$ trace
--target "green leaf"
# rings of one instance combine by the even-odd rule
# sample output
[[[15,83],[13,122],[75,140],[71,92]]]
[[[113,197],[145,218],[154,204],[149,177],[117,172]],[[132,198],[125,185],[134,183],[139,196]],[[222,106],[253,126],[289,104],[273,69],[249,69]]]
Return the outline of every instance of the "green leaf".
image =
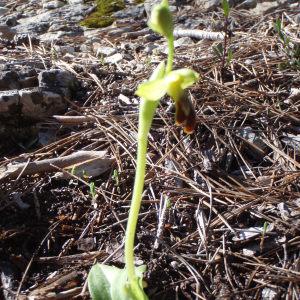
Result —
[[[127,281],[127,273],[126,269],[120,269],[116,267],[99,264],[95,264],[92,268],[88,276],[88,285],[91,296],[93,300],[147,300],[148,298],[146,294],[144,293],[142,284],[143,274],[146,270],[146,266],[140,266],[136,268],[137,280],[134,284],[129,284]]]
[[[88,285],[91,296],[93,300],[110,300],[112,299],[111,294],[111,282],[115,280],[119,272],[118,273],[118,268],[103,265],[97,264],[95,264],[89,273],[88,278]]]
[[[275,23],[275,28],[278,34],[281,30],[281,22],[278,18]]]
[[[95,184],[94,182],[91,182],[89,186],[90,190],[90,195],[91,193],[92,198],[95,198],[96,195]]]
[[[229,48],[228,50],[227,57],[226,62],[227,60],[227,64],[230,64],[233,58],[233,53],[232,49]]]
[[[226,0],[222,0],[222,6],[224,15],[227,19],[229,17],[230,9],[229,2]]]

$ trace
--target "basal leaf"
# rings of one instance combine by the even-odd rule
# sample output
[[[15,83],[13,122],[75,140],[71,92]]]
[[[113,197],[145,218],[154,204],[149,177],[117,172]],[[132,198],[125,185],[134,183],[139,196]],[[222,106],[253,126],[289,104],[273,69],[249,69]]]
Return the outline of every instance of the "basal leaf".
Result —
[[[144,293],[142,283],[143,273],[146,269],[146,266],[141,266],[136,268],[137,280],[135,284],[130,285],[127,281],[127,273],[126,269],[120,269],[116,267],[100,264],[95,264],[92,268],[88,276],[88,285],[91,296],[93,300],[147,300],[148,298],[146,294]]]

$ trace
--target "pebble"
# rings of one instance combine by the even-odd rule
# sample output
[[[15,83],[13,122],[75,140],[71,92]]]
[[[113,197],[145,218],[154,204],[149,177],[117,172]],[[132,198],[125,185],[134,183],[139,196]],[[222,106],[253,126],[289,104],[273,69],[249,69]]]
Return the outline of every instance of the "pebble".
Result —
[[[69,54],[74,54],[75,50],[75,48],[76,47],[67,45],[63,46],[55,45],[54,48],[56,52],[62,55]]]
[[[51,91],[47,91],[38,87],[36,88],[23,89],[19,91],[20,98],[20,102],[22,109],[22,114],[33,119],[38,119],[48,117],[54,115],[52,114],[63,112],[67,107],[67,103],[60,94]]]
[[[7,91],[0,91],[0,115],[7,116],[8,113],[16,108],[16,106],[19,102],[20,96],[18,92],[18,90],[9,90]]]
[[[189,37],[182,37],[174,41],[174,47],[176,48],[181,46],[185,46],[194,44],[193,40]]]
[[[0,16],[4,15],[8,10],[8,9],[4,7],[0,7]]]
[[[0,35],[1,33],[0,37],[4,39],[12,40],[16,34],[17,33],[16,30],[13,29],[6,25],[2,24],[1,26],[0,24]]]
[[[59,8],[65,5],[65,3],[61,1],[49,1],[51,2],[47,2],[43,4],[43,8],[46,9],[54,9]]]
[[[98,42],[94,42],[92,46],[93,47],[93,51],[96,55],[97,56],[102,56],[106,57],[111,56],[115,54],[116,54],[117,50],[115,48],[111,47],[103,46],[99,43]]]
[[[20,87],[19,77],[17,72],[13,71],[7,71],[5,72],[0,72],[0,90],[8,90],[19,89]]]
[[[117,53],[113,55],[105,58],[104,61],[106,63],[111,64],[115,64],[119,62],[123,59],[123,55],[119,53]]]

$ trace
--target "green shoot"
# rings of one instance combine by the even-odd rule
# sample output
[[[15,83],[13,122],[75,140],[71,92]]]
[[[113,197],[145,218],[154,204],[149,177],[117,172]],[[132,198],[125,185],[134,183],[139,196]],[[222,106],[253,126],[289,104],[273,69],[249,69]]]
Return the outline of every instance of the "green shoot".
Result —
[[[263,248],[265,235],[267,231],[268,226],[268,222],[264,222],[263,229],[261,237],[260,246],[260,250],[262,253]]]
[[[222,6],[224,18],[224,40],[223,45],[219,43],[215,49],[213,49],[216,54],[221,57],[221,69],[223,70],[225,66],[225,65],[229,65],[233,58],[233,53],[231,49],[228,49],[228,40],[230,39],[231,33],[230,28],[229,30],[230,20],[229,22],[230,7],[229,2],[226,0],[222,0],[221,4]]]
[[[119,186],[119,174],[117,169],[114,169],[113,173],[113,177],[112,175],[114,181],[115,181],[116,186]]]
[[[221,2],[222,5],[223,13],[226,19],[227,18],[229,17],[230,9],[229,2],[226,0],[222,0],[222,4]]]
[[[95,184],[96,183],[92,182],[89,184],[90,194],[91,195],[93,200],[96,198],[96,193]]]
[[[132,199],[126,231],[125,242],[125,269],[119,269],[115,267],[97,264],[92,267],[88,277],[88,285],[92,298],[98,300],[146,300],[148,298],[143,289],[143,273],[146,269],[146,266],[135,267],[134,260],[134,242],[139,212],[141,205],[145,174],[146,174],[146,158],[149,132],[151,127],[153,118],[161,98],[167,94],[175,101],[176,113],[176,124],[183,126],[184,132],[191,133],[194,131],[196,123],[196,117],[194,108],[185,90],[196,82],[200,76],[197,73],[189,69],[181,69],[172,71],[174,56],[174,49],[173,22],[169,7],[167,0],[162,0],[161,3],[153,8],[149,23],[149,27],[166,38],[168,43],[168,55],[167,66],[163,61],[159,64],[152,74],[149,80],[139,85],[136,94],[141,98],[139,110],[138,142],[137,157],[137,164]],[[118,177],[114,171],[114,178]]]
[[[293,44],[290,39],[284,31],[284,29],[282,25],[282,23],[278,18],[274,24],[275,32],[278,34],[279,40],[283,47],[283,49],[287,57],[287,61],[285,62],[280,63],[279,66],[282,70],[283,69],[287,67],[291,67],[297,69],[295,70],[300,69],[300,44],[295,43]]]
[[[73,166],[71,170],[71,174],[73,177],[76,173],[75,174],[76,170],[76,165],[73,165]]]

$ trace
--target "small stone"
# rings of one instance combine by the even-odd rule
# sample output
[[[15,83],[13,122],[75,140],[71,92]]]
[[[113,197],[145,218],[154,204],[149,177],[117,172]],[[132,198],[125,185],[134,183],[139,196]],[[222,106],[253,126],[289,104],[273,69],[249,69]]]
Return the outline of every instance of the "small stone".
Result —
[[[260,299],[265,300],[273,300],[277,299],[277,294],[278,294],[275,289],[267,287],[265,287],[262,291],[261,296],[263,297]]]
[[[88,251],[93,251],[91,250],[95,249],[96,245],[94,238],[88,237],[90,238],[83,238],[77,241],[77,244],[78,250],[85,251],[85,252]]]
[[[64,95],[66,97],[70,98],[71,90],[75,88],[77,84],[77,81],[73,74],[69,72],[63,70],[57,69],[53,69],[49,70],[45,70],[39,73],[38,78],[39,83],[39,87],[43,88],[45,90],[50,91]]]
[[[180,264],[176,261],[171,261],[170,265],[175,269],[178,269],[179,265]]]
[[[280,211],[280,215],[283,220],[285,221],[289,220],[291,211],[290,210],[286,203],[282,202],[277,205],[277,209]]]
[[[19,77],[17,72],[13,71],[8,71],[4,72],[1,72],[0,75],[0,90],[9,90],[18,89],[20,88]]]
[[[96,55],[97,56],[102,56],[106,57],[111,56],[115,54],[116,54],[117,50],[116,49],[112,47],[102,46],[100,43],[94,42],[92,46],[93,46],[93,51]]]
[[[80,48],[80,52],[84,52],[85,53],[90,51],[91,50],[91,46],[86,43],[82,44],[81,43],[79,50]]]
[[[115,64],[119,62],[123,59],[123,55],[119,53],[117,53],[113,55],[105,58],[104,61],[106,63],[111,64]]]
[[[286,144],[289,148],[291,148],[296,155],[300,155],[300,135],[286,134],[287,135],[282,138],[282,142]]]
[[[25,44],[27,45],[31,44],[32,45],[39,45],[39,38],[35,37],[37,36],[32,36],[28,34],[18,34],[14,36],[14,40],[17,45],[21,45]]]
[[[69,54],[74,54],[75,50],[76,49],[72,46],[68,46],[70,45],[63,46],[55,45],[54,48],[56,52],[62,55]]]
[[[152,9],[154,6],[161,3],[161,0],[145,0],[144,3],[144,8],[148,18],[150,17]],[[175,11],[173,10],[177,10],[176,2],[178,1],[174,0],[170,0],[169,3],[170,11],[173,12]]]
[[[220,6],[221,0],[195,0],[196,5],[205,10],[205,11],[209,11],[213,10],[218,7]]]
[[[22,114],[28,117],[35,119],[40,119],[51,116],[58,113],[64,112],[67,106],[61,95],[56,93],[44,90],[40,88],[32,88],[28,89],[23,89],[19,91],[20,97],[20,103],[22,110]]]
[[[182,46],[192,45],[194,43],[192,39],[189,37],[182,37],[174,41],[174,47],[176,48]]]
[[[69,5],[73,5],[82,4],[84,3],[84,0],[68,0]]]
[[[158,45],[154,43],[150,43],[146,45],[144,49],[144,52],[147,54],[151,54],[153,53],[153,49],[154,51],[158,46]]]
[[[27,77],[23,79],[19,79],[21,80],[19,81],[21,86],[21,88],[28,88],[37,86],[38,84],[37,76],[33,76],[31,77]]]
[[[19,90],[12,90],[10,91],[0,91],[0,114],[4,116],[7,116],[8,113],[13,113],[13,111],[18,111],[18,106],[20,98],[18,91]]]
[[[16,16],[8,16],[7,18],[6,16],[5,24],[10,27],[16,26],[18,23],[17,24],[17,20]]]
[[[241,4],[237,5],[237,7],[235,8],[242,9],[252,9],[256,7],[257,5],[257,0],[245,0],[247,1],[243,1]]]
[[[4,15],[8,10],[8,8],[2,7],[0,7],[0,16]]]
[[[251,147],[252,148],[251,151],[256,150],[256,153],[258,150],[258,153],[262,154],[266,152],[268,148],[268,146],[264,143],[263,138],[262,138],[260,133],[254,130],[249,126],[247,126],[238,130],[237,135],[246,141]]]
[[[0,37],[4,39],[12,40],[14,37],[16,33],[16,30],[13,29],[6,25],[2,24],[0,26],[0,35],[1,33]]]
[[[47,2],[43,4],[43,8],[46,9],[54,9],[59,8],[65,5],[65,3],[61,1],[49,1],[51,2]]]

